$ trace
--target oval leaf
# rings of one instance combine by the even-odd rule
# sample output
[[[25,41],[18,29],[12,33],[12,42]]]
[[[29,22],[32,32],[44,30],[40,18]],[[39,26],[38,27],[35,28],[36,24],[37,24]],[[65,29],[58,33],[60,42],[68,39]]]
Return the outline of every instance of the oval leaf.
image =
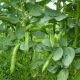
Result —
[[[55,16],[56,21],[61,21],[68,17],[68,14],[62,14],[60,15],[56,17]]]
[[[56,51],[53,52],[53,57],[51,58],[55,61],[57,61],[61,59],[63,55],[63,50],[60,46],[60,48],[57,48]]]
[[[65,67],[69,67],[69,66],[72,62],[75,56],[75,52],[73,48],[69,47],[65,47],[67,48],[64,48],[64,56],[62,61]]]
[[[64,70],[61,70],[57,76],[57,80],[67,80],[68,79],[69,71],[66,69],[62,69]]]
[[[33,16],[41,16],[42,12],[41,7],[40,5],[34,5],[30,11],[30,15]]]

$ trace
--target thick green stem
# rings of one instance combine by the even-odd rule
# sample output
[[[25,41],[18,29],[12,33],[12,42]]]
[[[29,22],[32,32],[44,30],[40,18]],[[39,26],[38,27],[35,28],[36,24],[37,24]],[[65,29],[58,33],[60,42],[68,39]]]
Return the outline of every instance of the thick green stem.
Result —
[[[65,35],[66,40],[67,38],[67,31],[66,20],[63,25],[64,25]]]
[[[74,48],[76,48],[78,43],[78,26],[79,14],[79,6],[80,4],[77,0],[77,4],[76,13],[76,25],[74,30],[75,34],[73,45]]]
[[[58,0],[57,5],[57,11],[60,11],[61,8],[60,3],[62,1]]]
[[[27,32],[29,31],[25,32],[25,42],[26,52],[30,51],[29,50],[29,32]]]
[[[63,21],[64,30],[65,34],[65,38],[67,39],[67,30],[66,21],[67,20]],[[63,5],[64,9],[63,10],[64,14],[66,12],[66,8],[67,6],[64,0]]]

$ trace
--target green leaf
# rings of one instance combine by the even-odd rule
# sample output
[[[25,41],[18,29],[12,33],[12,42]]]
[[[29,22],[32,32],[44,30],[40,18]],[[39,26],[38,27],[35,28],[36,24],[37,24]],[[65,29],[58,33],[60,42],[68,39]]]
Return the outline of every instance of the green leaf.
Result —
[[[73,65],[76,69],[80,69],[80,59],[76,59],[78,60],[74,60]]]
[[[71,47],[65,47],[64,50],[63,60],[62,61],[65,67],[69,67],[69,66],[72,62],[75,56],[75,52],[73,48]]]
[[[58,68],[58,66],[56,65],[52,66],[49,66],[48,70],[49,72],[54,74],[55,73],[57,72]]]
[[[57,80],[68,80],[69,72],[67,69],[62,69],[64,70],[61,70],[57,76]]]
[[[56,17],[55,16],[56,21],[61,21],[68,17],[68,14],[62,14],[60,15]]]
[[[55,17],[59,16],[60,13],[56,10],[53,10],[49,8],[45,9],[45,13],[44,11],[45,16],[49,16],[54,18]]]
[[[61,38],[59,42],[61,46],[67,46],[68,44],[68,42],[66,38]]]
[[[80,48],[76,48],[75,53],[80,53]]]
[[[30,11],[30,15],[33,16],[41,16],[42,12],[40,5],[34,5]]]
[[[0,22],[0,31],[2,31],[6,29],[6,28],[5,24],[1,21]]]
[[[48,21],[52,19],[52,17],[48,16],[44,16],[44,17],[40,19],[39,24],[41,25],[45,25]]]
[[[18,17],[13,15],[7,14],[7,16],[2,16],[0,15],[1,20],[3,20],[10,23],[15,24],[19,22],[19,18]],[[13,16],[13,17],[12,18],[12,16]]]
[[[44,38],[42,42],[43,45],[50,47],[51,46],[50,43],[49,39]]]
[[[18,27],[15,32],[17,39],[22,39],[23,38],[25,33],[24,30],[24,29]]]
[[[63,55],[63,49],[61,47],[57,48],[54,52],[53,50],[53,54],[52,59],[55,61],[57,61],[61,59]]]
[[[76,26],[75,23],[76,25],[75,21],[76,22],[74,19],[70,18],[69,20],[68,18],[68,23],[67,24],[69,28],[72,28]]]
[[[9,46],[13,45],[12,44],[12,42],[10,38],[1,38],[0,41],[0,50],[7,50]]]
[[[22,42],[20,46],[20,50],[26,51],[26,47],[24,42]]]
[[[10,20],[8,21],[14,24],[18,23],[19,22],[19,18],[15,16],[11,15],[7,17],[7,20]],[[13,16],[13,17],[12,18],[12,16]]]
[[[36,0],[36,2],[40,2],[45,0]]]
[[[32,69],[36,69],[40,67],[43,63],[43,61],[41,60],[35,60],[37,61],[33,61],[32,65]]]

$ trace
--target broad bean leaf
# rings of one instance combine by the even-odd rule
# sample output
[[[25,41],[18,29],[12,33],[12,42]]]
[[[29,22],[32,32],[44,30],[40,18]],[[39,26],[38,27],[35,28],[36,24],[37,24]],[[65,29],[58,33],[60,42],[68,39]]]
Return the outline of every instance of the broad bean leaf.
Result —
[[[58,66],[56,65],[51,66],[51,64],[48,68],[48,71],[51,73],[55,74],[57,72],[58,68]]]
[[[80,69],[80,59],[75,59],[77,60],[73,61],[73,64],[72,64],[76,69]]]
[[[44,16],[44,17],[40,19],[39,24],[43,26],[44,25],[50,20],[53,18],[49,16]]]
[[[25,33],[23,28],[18,28],[15,32],[17,40],[18,39],[22,39],[23,38]]]
[[[68,17],[68,14],[62,14],[56,17],[55,18],[56,21],[61,21]]]
[[[80,48],[76,48],[75,51],[75,53],[80,53]]]
[[[69,66],[72,62],[75,56],[75,52],[73,48],[71,47],[65,47],[64,50],[63,60],[62,61],[65,67],[69,67]]]
[[[36,0],[36,2],[40,2],[45,0]]]
[[[57,76],[57,80],[68,80],[69,72],[67,69],[62,69],[64,70],[61,70]]]
[[[56,17],[60,14],[57,10],[53,10],[48,8],[46,8],[44,12],[45,16]]]
[[[5,24],[1,22],[0,25],[0,31],[6,30],[6,28]]]
[[[73,19],[68,19],[68,23],[67,24],[69,28],[71,28],[75,27],[75,20]]]
[[[59,42],[60,45],[63,46],[68,46],[68,43],[67,39],[63,38],[61,38]]]
[[[57,61],[61,59],[63,55],[63,49],[61,47],[57,48],[54,52],[53,50],[53,54],[52,59],[55,61]]]
[[[40,5],[34,5],[30,11],[30,15],[33,16],[41,16],[42,12],[41,7]]]

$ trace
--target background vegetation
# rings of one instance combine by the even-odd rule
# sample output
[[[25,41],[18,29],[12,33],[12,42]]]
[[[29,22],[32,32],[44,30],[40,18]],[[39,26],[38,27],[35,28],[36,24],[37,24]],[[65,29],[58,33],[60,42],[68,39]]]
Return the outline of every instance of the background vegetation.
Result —
[[[0,80],[80,80],[80,32],[80,0],[0,0]],[[50,9],[47,5],[47,4],[52,1],[53,4],[56,5],[56,9]]]

